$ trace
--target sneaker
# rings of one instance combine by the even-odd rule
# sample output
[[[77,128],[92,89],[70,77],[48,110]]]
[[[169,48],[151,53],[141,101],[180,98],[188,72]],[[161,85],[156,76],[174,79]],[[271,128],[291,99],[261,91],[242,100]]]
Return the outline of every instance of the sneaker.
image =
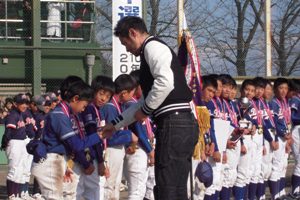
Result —
[[[26,200],[35,200],[35,198],[31,197],[28,192],[22,192],[21,195],[21,199]]]
[[[32,196],[35,200],[45,200],[40,193],[37,193]]]
[[[15,196],[14,194],[8,197],[9,200],[22,200],[22,198],[20,198],[17,196]]]

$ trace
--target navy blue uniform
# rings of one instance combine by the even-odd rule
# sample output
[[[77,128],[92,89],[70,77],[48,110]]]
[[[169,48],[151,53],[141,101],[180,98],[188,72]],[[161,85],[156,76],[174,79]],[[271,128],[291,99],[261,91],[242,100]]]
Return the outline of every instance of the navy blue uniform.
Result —
[[[147,133],[146,126],[139,122],[135,122],[128,126],[128,129],[134,133],[139,139],[138,141],[141,146],[147,154],[151,152],[153,150],[148,138]],[[121,110],[124,111],[135,104],[136,104],[136,102],[132,100],[122,104],[121,106]]]
[[[72,154],[84,150],[84,149],[100,142],[100,138],[97,133],[92,134],[88,136],[83,139],[81,139],[78,133],[78,129],[74,130],[75,126],[72,122],[70,115],[72,114],[71,108],[66,104],[65,108],[64,110],[63,106],[61,102],[53,111],[48,114],[45,120],[45,130],[43,136],[43,140],[47,147],[47,153],[55,153],[63,155],[67,153]]]

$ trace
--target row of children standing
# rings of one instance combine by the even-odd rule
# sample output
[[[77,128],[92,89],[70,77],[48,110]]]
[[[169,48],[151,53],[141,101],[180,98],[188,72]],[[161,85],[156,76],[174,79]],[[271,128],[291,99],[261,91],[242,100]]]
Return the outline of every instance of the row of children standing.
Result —
[[[130,106],[135,103],[141,92],[137,84],[139,75],[137,71],[130,75],[122,75],[113,82],[110,78],[102,76],[95,77],[90,87],[77,76],[68,76],[61,85],[61,101],[49,113],[45,112],[45,99],[41,96],[33,97],[33,104],[37,105],[38,110],[30,121],[24,120],[27,112],[28,98],[22,94],[17,95],[15,99],[15,110],[9,115],[6,125],[6,130],[2,148],[6,150],[9,161],[9,173],[7,177],[7,193],[10,199],[39,199],[119,199],[120,185],[123,172],[128,182],[128,199],[153,199],[153,174],[154,154],[152,126],[149,119],[144,123],[137,122],[121,130],[114,133],[112,137],[101,135],[101,128]],[[41,191],[41,195],[29,196],[28,191],[28,186],[30,171],[35,178]],[[150,183],[146,189],[146,184],[149,177]],[[148,177],[148,169],[152,176]]]
[[[300,115],[299,108],[300,99],[299,97],[300,87],[299,80],[289,80],[282,78],[275,79],[273,86],[270,81],[260,77],[244,80],[240,88],[241,98],[236,99],[237,89],[237,85],[234,79],[230,75],[224,74],[222,75],[213,75],[203,76],[202,103],[209,110],[211,117],[209,130],[205,135],[205,151],[203,151],[202,160],[206,160],[211,164],[213,172],[213,178],[212,185],[204,189],[194,190],[194,199],[230,199],[231,195],[236,199],[265,199],[266,187],[269,186],[272,199],[276,199],[286,195],[285,186],[288,161],[288,156],[292,148],[296,162],[292,178],[292,189],[290,195],[293,197],[299,197],[300,178],[299,163],[299,119]],[[233,131],[228,138],[225,149],[221,149],[218,145],[223,137],[220,136],[227,133],[217,128],[221,125],[219,120],[229,121]]]

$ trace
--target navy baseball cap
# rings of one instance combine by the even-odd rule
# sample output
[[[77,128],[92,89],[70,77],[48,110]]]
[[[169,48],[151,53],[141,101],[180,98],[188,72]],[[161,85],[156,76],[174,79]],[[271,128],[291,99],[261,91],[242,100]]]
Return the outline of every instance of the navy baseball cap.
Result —
[[[46,101],[44,97],[40,95],[37,95],[32,98],[32,102],[34,102],[39,110],[41,111],[45,111],[45,108],[44,108]]]
[[[52,101],[49,95],[48,94],[44,94],[43,97],[45,100],[45,106],[51,106],[52,102]]]
[[[29,102],[29,101],[28,97],[24,94],[20,93],[21,94],[17,94],[14,98],[14,102],[17,104],[28,104]]]
[[[211,166],[208,162],[204,161],[201,161],[198,165],[195,172],[195,175],[199,180],[201,182],[205,185],[206,188],[212,185],[213,181],[213,171]]]
[[[46,93],[50,98],[52,102],[58,101],[59,100],[54,92],[49,92],[47,93]]]

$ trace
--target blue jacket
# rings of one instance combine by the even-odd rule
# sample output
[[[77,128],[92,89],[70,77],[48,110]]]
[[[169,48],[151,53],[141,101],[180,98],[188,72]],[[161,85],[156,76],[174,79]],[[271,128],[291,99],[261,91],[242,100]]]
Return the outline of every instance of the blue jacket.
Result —
[[[71,108],[67,103],[64,108],[61,102],[56,108],[47,115],[45,119],[45,127],[43,135],[43,141],[47,148],[47,153],[67,154],[72,155],[98,143],[101,142],[100,138],[97,133],[94,133],[85,137],[82,139],[78,133],[78,127],[74,125],[74,119],[72,122],[71,114],[73,114]]]
[[[294,97],[290,99],[289,103],[291,108],[291,119],[294,127],[295,126],[300,125],[300,97],[298,96],[294,96]]]
[[[139,139],[139,143],[143,149],[144,149],[147,154],[151,152],[153,149],[149,141],[149,139],[147,135],[147,131],[145,125],[139,122],[135,122],[128,126],[128,129],[134,133],[138,138]],[[128,101],[128,102],[121,104],[121,108],[123,112],[124,111],[137,102],[133,101]]]
[[[279,137],[283,137],[287,134],[289,130],[288,129],[288,125],[285,120],[282,107],[282,104],[284,104],[284,101],[282,101],[278,100],[275,96],[270,103],[270,107],[274,112],[274,121],[276,125],[276,132]],[[289,107],[286,109],[290,109]],[[286,106],[288,106],[287,104]]]

